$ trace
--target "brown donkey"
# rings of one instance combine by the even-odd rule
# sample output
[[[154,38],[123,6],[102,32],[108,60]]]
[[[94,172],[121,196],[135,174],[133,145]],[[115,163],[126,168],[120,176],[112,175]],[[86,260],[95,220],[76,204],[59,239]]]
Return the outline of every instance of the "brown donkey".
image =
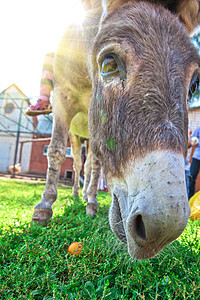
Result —
[[[87,115],[89,106],[89,136],[94,157],[98,159],[101,163],[112,200],[109,216],[111,228],[118,238],[128,244],[128,250],[131,256],[140,259],[152,257],[181,234],[187,223],[190,211],[187,199],[184,174],[184,160],[187,148],[187,102],[198,85],[200,59],[188,36],[199,22],[199,1],[169,1],[135,1],[93,0],[83,1],[87,9],[86,20],[81,28],[72,26],[64,36],[58,48],[55,65],[54,109],[53,107],[54,123],[53,134],[48,156],[48,170],[46,187],[41,201],[35,208],[33,219],[41,223],[52,216],[52,204],[56,200],[57,184],[60,167],[65,155],[67,137],[70,124],[77,113],[81,112]],[[98,204],[95,198],[89,192],[87,211],[92,214]],[[92,97],[90,102],[91,87],[92,85]]]

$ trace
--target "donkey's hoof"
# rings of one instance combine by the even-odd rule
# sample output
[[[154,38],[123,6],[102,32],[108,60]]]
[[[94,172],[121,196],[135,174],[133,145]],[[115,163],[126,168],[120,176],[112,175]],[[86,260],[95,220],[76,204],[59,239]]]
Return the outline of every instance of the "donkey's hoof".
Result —
[[[86,213],[87,215],[91,215],[92,217],[96,217],[96,216],[98,205],[93,203],[88,203],[86,207]]]
[[[79,191],[73,190],[73,192],[72,192],[74,197],[79,197]]]
[[[49,221],[53,214],[53,211],[50,209],[35,209],[34,212],[32,219],[32,222],[36,222],[40,225],[46,225],[48,221]]]
[[[83,201],[88,202],[88,200],[87,193],[86,195],[83,195],[82,201],[85,202]]]

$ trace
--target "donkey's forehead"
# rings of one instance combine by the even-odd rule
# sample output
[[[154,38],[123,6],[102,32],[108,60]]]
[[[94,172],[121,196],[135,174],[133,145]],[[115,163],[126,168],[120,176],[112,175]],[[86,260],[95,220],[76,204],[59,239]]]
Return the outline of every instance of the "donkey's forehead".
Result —
[[[114,41],[118,42],[122,40],[128,38],[129,42],[133,41],[137,48],[137,41],[140,46],[148,44],[147,43],[152,43],[151,39],[158,40],[161,38],[165,39],[169,36],[183,36],[188,40],[187,34],[185,29],[176,16],[171,13],[166,9],[160,6],[156,6],[148,3],[129,2],[123,6],[116,9],[103,18],[100,27],[99,32],[96,37],[93,49],[93,51],[97,53],[105,44]]]
[[[96,66],[97,59],[104,51],[108,50],[112,46],[114,51],[124,60],[128,59],[129,63],[133,58],[136,63],[138,58],[145,61],[145,57],[148,60],[154,57],[154,61],[159,61],[168,60],[170,64],[182,66],[186,77],[188,72],[187,70],[191,64],[195,63],[199,66],[199,56],[196,49],[192,44],[184,27],[180,22],[179,19],[165,8],[161,6],[157,6],[146,2],[130,2],[116,9],[106,16],[102,21],[97,35],[94,41],[91,52],[92,56],[93,66]]]

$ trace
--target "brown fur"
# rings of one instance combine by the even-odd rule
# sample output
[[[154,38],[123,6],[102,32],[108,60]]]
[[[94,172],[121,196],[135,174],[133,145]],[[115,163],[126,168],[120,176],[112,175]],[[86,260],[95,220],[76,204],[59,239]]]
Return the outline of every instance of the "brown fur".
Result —
[[[46,186],[41,202],[36,205],[33,220],[42,222],[52,216],[52,205],[56,198],[60,166],[65,156],[68,131],[76,116],[87,117],[89,106],[89,130],[94,162],[92,174],[98,174],[99,164],[95,157],[96,154],[103,167],[108,187],[113,199],[110,209],[109,218],[111,228],[118,238],[127,242],[129,254],[133,257],[142,259],[156,255],[164,246],[178,237],[186,226],[190,213],[186,193],[184,171],[184,158],[187,148],[187,97],[193,73],[199,70],[200,61],[198,53],[190,41],[188,34],[198,21],[198,13],[194,14],[195,1],[119,1],[103,0],[103,11],[99,0],[85,0],[85,4],[88,9],[83,27],[72,26],[61,40],[55,60],[55,76],[53,113],[54,121],[52,138],[48,154],[48,170]],[[102,73],[102,66],[107,57],[114,59],[118,69],[110,74]],[[89,193],[87,211],[91,214],[96,213],[97,204],[96,195]],[[84,130],[75,134],[85,137]],[[91,84],[92,79],[92,98],[90,102]],[[80,125],[79,130],[84,129]]]
[[[190,34],[199,23],[200,21],[200,10],[199,5],[200,1],[198,0],[148,0],[148,2],[153,3],[157,5],[159,4],[163,6],[175,14],[178,15],[181,21],[186,27]],[[108,8],[108,12],[114,11],[117,8],[128,2],[133,2],[134,0],[133,1],[127,0],[119,0],[115,1],[111,0],[105,0],[105,4],[106,3]],[[135,0],[135,2],[142,2],[145,0]]]
[[[180,3],[177,8],[177,13],[180,19],[186,27],[189,33],[191,33],[199,23],[200,21],[200,1],[198,0],[188,0],[186,1],[180,1]]]
[[[168,147],[177,152],[185,153],[187,146],[187,116],[186,101],[179,103],[181,99],[186,99],[187,93],[185,82],[192,62],[199,64],[199,57],[186,34],[184,29],[174,16],[161,7],[155,7],[141,4],[139,8],[129,3],[123,6],[123,11],[119,8],[109,14],[103,21],[101,31],[97,36],[92,51],[93,76],[94,78],[90,117],[91,141],[94,151],[101,161],[105,155],[109,158],[105,163],[106,167],[114,174],[119,173],[121,169],[126,163],[129,157],[143,155],[147,152]],[[118,85],[105,85],[98,77],[98,67],[95,60],[102,46],[110,43],[123,44],[124,53],[118,53],[124,62],[125,68],[130,69],[134,65],[135,70],[131,75],[127,70],[127,80],[121,80]],[[107,123],[103,124],[99,116],[101,111],[105,111],[109,117]],[[108,148],[107,141],[112,138],[116,144],[112,151]],[[126,24],[126,30],[112,23],[112,19],[118,20],[122,24]],[[98,92],[105,101],[98,102]],[[167,52],[170,42],[171,52]],[[141,131],[141,124],[146,129]],[[150,28],[147,24],[152,24]],[[148,122],[151,117],[151,123]],[[163,30],[163,22],[165,29]]]
[[[20,174],[21,172],[21,164],[19,163],[14,166],[12,164],[9,168],[9,172],[11,173]]]

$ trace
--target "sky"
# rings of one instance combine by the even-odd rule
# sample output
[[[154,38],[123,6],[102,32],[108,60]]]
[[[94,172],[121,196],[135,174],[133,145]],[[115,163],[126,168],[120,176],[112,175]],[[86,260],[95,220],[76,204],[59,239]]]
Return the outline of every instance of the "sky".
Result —
[[[45,53],[55,51],[60,40],[69,25],[74,22],[80,22],[83,18],[83,8],[78,0],[2,0],[0,3],[0,93],[14,83],[29,97],[34,104],[39,96],[41,72]]]
[[[50,52],[55,52],[59,41],[70,24],[74,22],[76,23],[83,19],[84,11],[78,0],[3,0],[0,5],[0,86],[0,93],[9,86],[14,83],[34,102],[39,95],[42,67],[45,53]]]

